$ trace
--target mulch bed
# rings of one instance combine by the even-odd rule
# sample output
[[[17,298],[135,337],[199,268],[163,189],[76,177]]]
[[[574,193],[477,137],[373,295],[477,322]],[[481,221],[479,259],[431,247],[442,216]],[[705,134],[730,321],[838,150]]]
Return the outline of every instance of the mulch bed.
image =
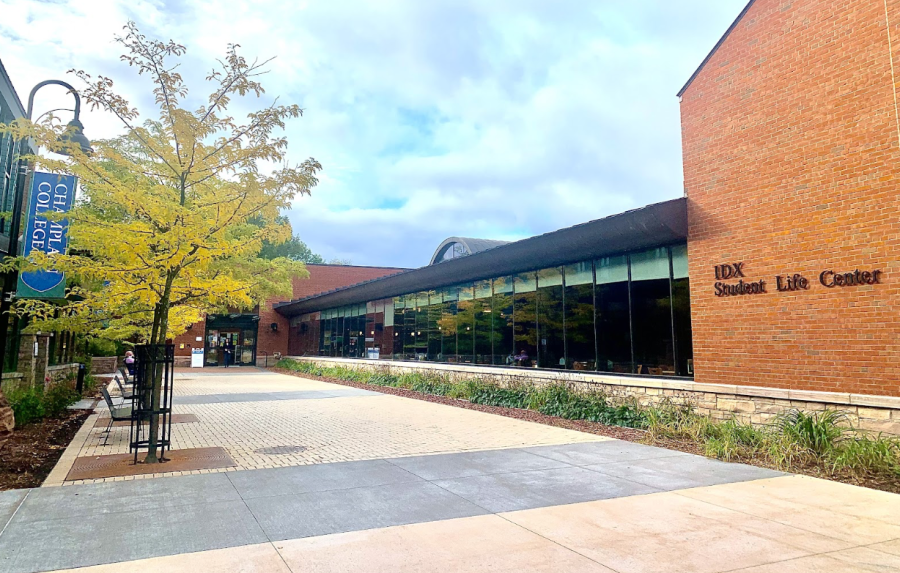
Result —
[[[74,410],[65,412],[60,418],[47,418],[15,429],[4,446],[0,450],[0,490],[38,487],[47,477],[91,412],[84,410]]]
[[[76,458],[65,480],[70,481],[116,477],[212,469],[230,468],[237,465],[223,447],[208,447],[171,450],[165,452],[166,459],[155,464],[134,463],[134,454],[114,454]]]
[[[425,394],[411,390],[353,382],[329,377],[321,377],[279,368],[270,368],[270,370],[283,374],[363,389],[373,390],[382,393],[474,410],[597,435],[704,456],[703,449],[699,443],[672,439],[655,439],[644,430],[606,425],[600,423],[581,420],[571,420],[550,416],[529,410],[474,404],[466,400]],[[825,467],[819,465],[793,466],[789,472],[894,493],[900,493],[900,477],[884,476],[858,476],[848,473],[832,473]],[[741,463],[778,470],[762,458],[740,459]]]

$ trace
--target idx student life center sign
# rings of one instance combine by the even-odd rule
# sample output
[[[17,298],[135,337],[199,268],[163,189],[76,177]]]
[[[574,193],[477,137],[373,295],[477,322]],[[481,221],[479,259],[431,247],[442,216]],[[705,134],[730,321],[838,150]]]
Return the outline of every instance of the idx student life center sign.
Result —
[[[35,251],[40,251],[48,254],[65,253],[68,246],[68,223],[67,219],[48,220],[45,214],[68,212],[73,204],[77,179],[73,176],[39,172],[34,172],[32,180],[31,196],[28,208],[26,229],[24,237],[24,256],[28,256]],[[61,299],[65,297],[65,277],[61,272],[46,270],[20,273],[16,295],[21,298]]]

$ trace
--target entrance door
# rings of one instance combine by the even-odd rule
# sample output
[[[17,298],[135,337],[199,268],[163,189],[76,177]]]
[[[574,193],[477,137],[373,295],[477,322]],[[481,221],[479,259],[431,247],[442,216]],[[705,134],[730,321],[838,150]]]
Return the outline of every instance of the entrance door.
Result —
[[[227,360],[228,366],[249,365],[255,365],[256,353],[256,342],[259,316],[255,315],[209,315],[206,321],[206,343],[205,366],[226,366],[226,348],[228,349]]]
[[[223,330],[219,332],[220,338],[220,345],[222,356],[221,365],[228,366],[234,366],[241,365],[242,347],[242,339],[240,330]]]

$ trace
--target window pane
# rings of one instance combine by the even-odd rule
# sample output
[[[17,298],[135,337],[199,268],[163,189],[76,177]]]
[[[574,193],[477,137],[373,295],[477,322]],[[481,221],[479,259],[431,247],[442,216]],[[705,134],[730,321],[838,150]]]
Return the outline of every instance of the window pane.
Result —
[[[428,309],[429,295],[427,292],[417,293],[416,337],[415,350],[415,360],[424,360],[427,358],[428,346]]]
[[[491,307],[492,289],[490,280],[475,282],[475,299],[474,303],[475,319],[474,335],[475,341],[475,362],[479,364],[491,364],[493,360],[492,355],[491,324],[492,305]]]
[[[685,277],[673,280],[673,311],[675,323],[677,361],[676,366],[676,375],[683,376],[693,376],[693,361],[692,334],[690,310],[689,279]]]
[[[568,367],[577,370],[596,370],[596,352],[594,334],[594,311],[592,267],[591,261],[565,267],[565,304],[566,346]]]
[[[625,280],[614,282],[600,283],[600,266],[597,266],[598,280],[595,288],[596,332],[598,362],[597,367],[599,371],[626,373],[633,372],[629,314],[629,297],[627,277],[627,266]]]
[[[393,302],[394,307],[393,346],[392,352],[394,360],[402,360],[404,357],[404,351],[403,347],[405,340],[405,300],[401,297],[394,297]]]
[[[662,248],[632,255],[632,274],[631,291],[633,346],[636,373],[648,375],[674,374],[675,368],[670,299],[670,290],[668,249]]]
[[[376,322],[375,303],[373,301],[365,305],[367,310],[365,330],[363,334],[365,344],[364,348],[365,350],[362,355],[363,358],[375,358],[378,353],[376,349],[380,350],[376,342]]]
[[[596,284],[601,284],[627,282],[628,278],[628,267],[627,258],[624,254],[623,256],[605,257],[595,260],[596,276]]]
[[[459,291],[459,300],[457,308],[457,349],[459,362],[464,363],[474,363],[474,294],[472,285],[461,285]]]
[[[536,282],[534,273],[515,275],[514,284],[514,329],[515,365],[525,367],[533,366],[537,357],[536,296]]]
[[[549,268],[537,272],[538,296],[538,330],[540,341],[538,349],[538,362],[540,368],[565,368],[564,347],[563,302],[563,294],[562,273],[560,268]]]
[[[669,267],[668,249],[664,247],[631,254],[631,281],[638,281],[660,279],[664,279],[668,280],[670,274]]]
[[[347,322],[347,318],[343,316],[344,312],[342,310],[337,319],[337,325],[334,334],[334,356],[339,357],[345,356],[344,352],[347,335],[346,330],[348,325]]]
[[[439,327],[441,334],[442,352],[447,362],[457,362],[457,330],[456,321],[458,298],[458,289],[455,287],[450,287],[443,290],[442,294],[441,317]]]
[[[427,337],[427,360],[432,361],[446,361],[442,352],[442,335],[439,329],[442,312],[442,308],[441,297],[439,293],[433,291],[430,295],[427,311],[428,339]]]
[[[678,245],[671,247],[673,272],[673,278],[676,279],[688,278],[688,272],[687,245]]]
[[[416,340],[418,312],[417,303],[417,294],[410,294],[405,297],[405,303],[406,307],[405,316],[405,325],[404,360],[416,360]]]
[[[513,347],[513,280],[511,276],[493,279],[492,317],[493,365],[513,365],[513,357],[516,352]]]
[[[593,273],[591,260],[570,265],[565,266],[565,282],[567,287],[582,285],[591,285],[593,282]]]

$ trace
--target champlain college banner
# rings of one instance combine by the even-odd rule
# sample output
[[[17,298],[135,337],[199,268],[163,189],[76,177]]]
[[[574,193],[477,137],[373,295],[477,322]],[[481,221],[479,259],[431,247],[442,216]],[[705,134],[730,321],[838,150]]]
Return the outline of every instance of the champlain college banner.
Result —
[[[49,254],[64,253],[68,246],[68,223],[67,219],[47,220],[46,213],[67,213],[73,204],[77,180],[75,176],[38,172],[34,172],[32,180],[31,195],[28,208],[23,253],[26,257],[36,250]],[[41,271],[20,273],[17,290],[17,297],[24,298],[63,299],[65,295],[65,276],[58,271]]]

